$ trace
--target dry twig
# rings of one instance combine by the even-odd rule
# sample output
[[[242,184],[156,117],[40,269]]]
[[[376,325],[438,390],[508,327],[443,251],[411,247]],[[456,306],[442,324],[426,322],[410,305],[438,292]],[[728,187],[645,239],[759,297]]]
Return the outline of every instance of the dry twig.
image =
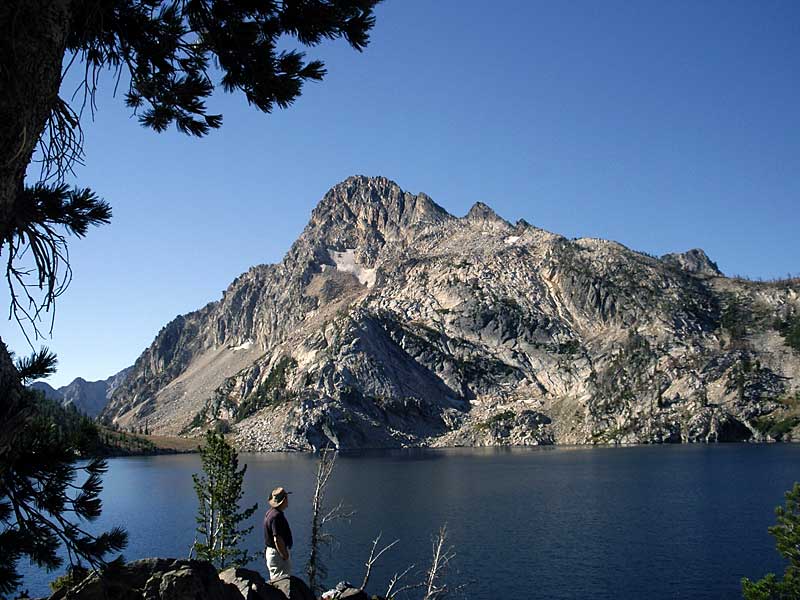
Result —
[[[395,600],[398,595],[406,591],[423,587],[424,584],[420,582],[419,583],[407,584],[396,588],[395,586],[414,569],[415,565],[413,564],[401,572],[395,573],[390,581],[389,585],[385,594],[385,598],[388,600]]]
[[[426,593],[422,600],[436,600],[444,597],[451,591],[448,585],[444,580],[444,575],[450,563],[455,556],[452,546],[446,546],[447,534],[447,527],[446,524],[440,528],[438,535],[433,540],[433,553],[431,565],[427,573],[426,581],[425,585]]]
[[[376,554],[375,553],[376,548],[382,536],[381,532],[373,541],[369,556],[365,565],[366,568],[364,577],[360,589],[365,590],[368,583],[372,567],[386,551],[390,549],[400,541],[397,539],[385,546]]]

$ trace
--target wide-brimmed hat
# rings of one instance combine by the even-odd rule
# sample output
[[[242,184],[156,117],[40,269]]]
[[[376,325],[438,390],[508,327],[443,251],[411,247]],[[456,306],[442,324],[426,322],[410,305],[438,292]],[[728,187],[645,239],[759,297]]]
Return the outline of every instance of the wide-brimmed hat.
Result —
[[[276,508],[283,503],[286,499],[288,494],[291,494],[292,492],[287,491],[282,487],[278,487],[273,489],[270,497],[268,503],[274,508]]]

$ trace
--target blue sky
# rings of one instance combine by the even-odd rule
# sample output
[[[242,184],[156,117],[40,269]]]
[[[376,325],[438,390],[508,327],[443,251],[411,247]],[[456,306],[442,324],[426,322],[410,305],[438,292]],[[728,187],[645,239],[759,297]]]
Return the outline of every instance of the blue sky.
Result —
[[[77,376],[100,380],[132,363],[168,320],[219,298],[222,289],[253,264],[279,261],[305,224],[314,205],[331,186],[352,174],[385,175],[410,192],[425,192],[453,214],[463,215],[475,201],[484,201],[508,220],[520,219],[570,237],[603,237],[655,255],[702,246],[725,273],[770,278],[800,272],[800,176],[800,3],[793,1],[552,1],[389,0],[379,7],[371,44],[361,55],[339,41],[308,51],[326,61],[329,73],[322,83],[310,84],[292,108],[264,116],[237,95],[217,94],[209,104],[226,118],[222,129],[201,140],[141,129],[112,91],[111,76],[102,80],[95,121],[86,120],[86,166],[78,169],[76,182],[94,189],[114,206],[114,222],[70,243],[74,281],[58,302],[53,338],[44,341],[59,354],[60,371],[48,381],[61,386]],[[10,320],[0,328],[3,339],[20,354],[27,345]]]

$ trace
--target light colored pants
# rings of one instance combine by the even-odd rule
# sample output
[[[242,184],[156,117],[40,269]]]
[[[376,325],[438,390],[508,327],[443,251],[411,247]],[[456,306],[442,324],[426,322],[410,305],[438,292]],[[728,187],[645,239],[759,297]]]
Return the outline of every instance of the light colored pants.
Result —
[[[291,575],[291,558],[284,560],[275,548],[266,547],[265,554],[266,565],[269,572],[270,580],[274,580],[283,575]]]

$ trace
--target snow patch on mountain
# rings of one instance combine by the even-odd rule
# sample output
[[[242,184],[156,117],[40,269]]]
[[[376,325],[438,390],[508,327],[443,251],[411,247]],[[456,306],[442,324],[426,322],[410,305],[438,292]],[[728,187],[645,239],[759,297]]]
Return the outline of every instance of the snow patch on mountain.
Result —
[[[355,255],[355,249],[347,249],[342,252],[333,250],[329,250],[329,254],[338,271],[340,271],[354,274],[362,284],[370,288],[374,286],[376,279],[376,270],[363,267],[356,262]]]
[[[242,344],[235,346],[230,347],[230,349],[234,351],[243,350],[247,350],[251,348],[255,342],[251,339],[246,339]]]

